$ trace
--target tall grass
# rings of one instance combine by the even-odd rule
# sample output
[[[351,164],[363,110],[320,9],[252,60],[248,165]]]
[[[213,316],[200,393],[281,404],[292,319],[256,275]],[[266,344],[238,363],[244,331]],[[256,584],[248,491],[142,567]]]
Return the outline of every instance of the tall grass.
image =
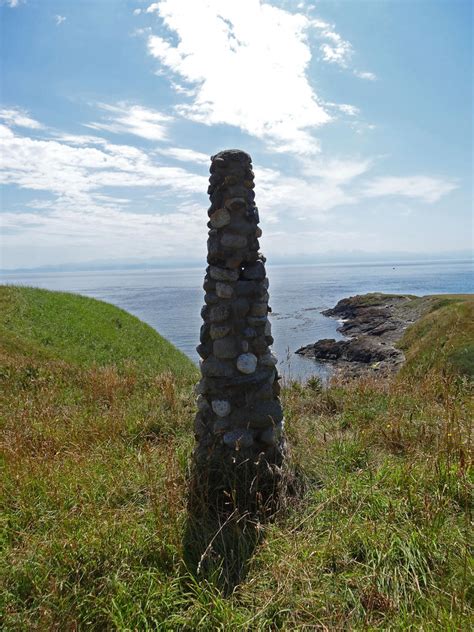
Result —
[[[6,630],[307,630],[311,629],[468,630],[473,614],[471,539],[472,509],[470,456],[472,425],[472,391],[467,375],[443,363],[410,353],[406,370],[393,380],[367,378],[349,383],[335,382],[325,389],[314,379],[306,385],[290,382],[283,392],[292,470],[296,470],[305,490],[269,523],[255,523],[253,533],[244,522],[232,523],[233,537],[223,538],[224,528],[206,534],[208,546],[202,551],[202,531],[189,532],[187,500],[194,406],[192,388],[195,372],[175,371],[173,366],[153,368],[151,358],[141,362],[124,351],[117,365],[112,349],[109,361],[64,352],[57,346],[40,342],[41,331],[29,336],[26,322],[2,322],[1,406],[3,447],[1,599],[2,627]],[[222,573],[225,562],[241,575],[230,593],[222,587]],[[129,349],[137,344],[130,324]],[[462,315],[456,326],[466,326]]]

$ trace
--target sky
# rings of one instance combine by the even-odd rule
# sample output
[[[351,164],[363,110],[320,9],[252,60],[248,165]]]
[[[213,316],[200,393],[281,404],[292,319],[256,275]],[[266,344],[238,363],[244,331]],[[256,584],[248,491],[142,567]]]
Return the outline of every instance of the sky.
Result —
[[[182,264],[205,262],[209,156],[225,148],[241,148],[252,155],[256,179],[256,197],[263,233],[260,246],[270,262],[310,261],[327,257],[386,256],[390,253],[424,256],[464,253],[472,248],[472,3],[468,0],[321,0],[317,1],[199,0],[0,0],[1,42],[0,156],[2,185],[1,204],[1,265],[2,269],[106,262]]]

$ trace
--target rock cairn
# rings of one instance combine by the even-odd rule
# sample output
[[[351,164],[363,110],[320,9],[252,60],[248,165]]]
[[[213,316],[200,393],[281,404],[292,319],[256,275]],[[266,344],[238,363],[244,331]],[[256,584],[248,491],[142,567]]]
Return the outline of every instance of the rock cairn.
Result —
[[[276,358],[269,347],[273,342],[268,314],[271,310],[268,304],[269,298],[264,256],[259,252],[259,239],[262,234],[259,224],[258,210],[255,204],[254,175],[250,156],[241,150],[225,150],[211,157],[209,194],[211,203],[209,210],[208,265],[203,286],[205,293],[205,303],[201,313],[204,323],[201,328],[198,352],[201,358],[201,379],[196,387],[198,411],[195,420],[195,434],[196,438],[195,461],[198,466],[214,467],[218,478],[225,479],[223,466],[229,464],[234,468],[241,463],[262,464],[269,471],[282,465],[284,452],[283,413],[279,397],[280,389]]]

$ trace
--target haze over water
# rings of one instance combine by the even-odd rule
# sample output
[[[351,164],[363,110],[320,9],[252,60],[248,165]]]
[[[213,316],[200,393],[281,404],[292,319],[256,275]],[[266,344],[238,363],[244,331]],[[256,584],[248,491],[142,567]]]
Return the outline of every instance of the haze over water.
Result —
[[[430,262],[365,264],[266,266],[270,284],[270,296],[272,331],[275,341],[273,349],[279,360],[279,370],[286,378],[305,379],[313,375],[325,376],[328,370],[325,366],[293,354],[299,347],[322,338],[342,338],[337,331],[338,321],[322,316],[321,310],[334,306],[340,298],[370,292],[405,293],[420,295],[443,293],[473,293],[473,266],[471,261]],[[204,293],[202,287],[204,268],[182,269],[110,270],[66,272],[2,273],[2,283],[31,286],[78,293],[106,301],[125,309],[149,324],[196,362],[198,358],[195,348],[199,341],[199,330],[202,323],[200,316]]]

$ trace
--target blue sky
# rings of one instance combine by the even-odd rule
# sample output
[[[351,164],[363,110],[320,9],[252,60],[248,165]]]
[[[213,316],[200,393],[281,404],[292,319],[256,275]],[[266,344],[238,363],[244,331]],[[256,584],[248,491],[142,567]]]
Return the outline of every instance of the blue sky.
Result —
[[[253,156],[265,255],[275,261],[349,256],[358,252],[382,256],[386,253],[433,254],[470,250],[472,243],[472,83],[471,2],[462,0],[358,1],[161,0],[0,0],[2,64],[0,117],[2,178],[2,268],[7,268],[103,261],[203,262],[206,244],[208,156],[229,146],[244,149]]]

